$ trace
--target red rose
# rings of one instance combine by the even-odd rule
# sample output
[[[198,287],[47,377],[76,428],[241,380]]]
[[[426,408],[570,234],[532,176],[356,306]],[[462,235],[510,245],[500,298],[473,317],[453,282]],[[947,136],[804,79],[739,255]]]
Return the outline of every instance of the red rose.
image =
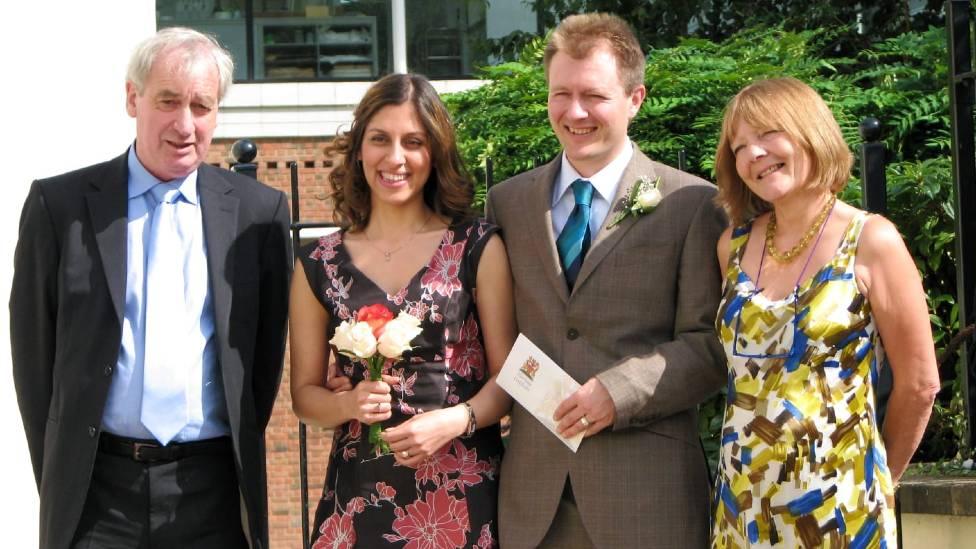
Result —
[[[384,325],[395,317],[393,313],[382,304],[374,304],[362,308],[357,311],[356,318],[356,322],[366,322],[372,330],[374,337],[379,338],[383,331]]]

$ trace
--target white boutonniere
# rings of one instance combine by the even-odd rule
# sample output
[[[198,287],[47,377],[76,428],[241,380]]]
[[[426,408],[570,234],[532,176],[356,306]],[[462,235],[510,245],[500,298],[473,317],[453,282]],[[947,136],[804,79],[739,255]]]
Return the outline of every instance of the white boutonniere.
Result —
[[[660,176],[653,180],[646,176],[640,176],[631,188],[621,207],[609,225],[608,229],[614,227],[628,217],[638,217],[653,211],[663,198],[659,188],[660,182]]]

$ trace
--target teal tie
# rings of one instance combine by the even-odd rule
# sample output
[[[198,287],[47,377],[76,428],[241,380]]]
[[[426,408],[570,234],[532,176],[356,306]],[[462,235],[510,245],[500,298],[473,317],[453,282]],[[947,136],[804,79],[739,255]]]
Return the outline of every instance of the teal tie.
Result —
[[[152,217],[147,253],[146,284],[145,350],[142,409],[140,419],[146,428],[164,445],[179,433],[190,419],[188,415],[186,359],[182,356],[180,330],[186,330],[187,322],[184,284],[185,246],[178,216],[179,189],[159,182],[150,189],[157,202]]]
[[[571,289],[574,285],[585,255],[589,248],[591,239],[589,224],[590,213],[593,191],[593,186],[588,180],[578,179],[571,184],[576,204],[567,222],[557,240],[557,248],[566,280]]]

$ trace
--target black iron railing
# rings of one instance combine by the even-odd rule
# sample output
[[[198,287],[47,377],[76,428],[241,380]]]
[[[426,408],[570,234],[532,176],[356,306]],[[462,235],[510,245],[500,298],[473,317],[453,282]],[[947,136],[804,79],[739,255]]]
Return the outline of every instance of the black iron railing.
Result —
[[[947,31],[949,71],[950,112],[952,135],[952,161],[955,203],[957,299],[959,326],[963,330],[974,322],[974,302],[976,298],[976,216],[973,212],[976,205],[976,145],[974,136],[973,109],[976,98],[976,78],[972,66],[972,8],[969,0],[948,0],[945,7]],[[963,342],[962,363],[959,369],[967,417],[967,446],[971,448],[976,441],[976,357],[976,346],[969,335]]]
[[[301,498],[301,504],[302,544],[304,549],[309,549],[309,536],[310,530],[309,519],[308,473],[307,428],[303,422],[299,422],[299,467]],[[334,224],[322,222],[301,222],[298,168],[298,162],[292,161],[287,164],[290,170],[291,210],[291,229],[293,245],[293,250],[297,251],[300,246],[301,231],[305,229],[334,227]],[[251,140],[243,139],[233,143],[231,153],[235,161],[230,168],[236,172],[257,178],[257,164],[253,163],[257,153],[257,147]]]

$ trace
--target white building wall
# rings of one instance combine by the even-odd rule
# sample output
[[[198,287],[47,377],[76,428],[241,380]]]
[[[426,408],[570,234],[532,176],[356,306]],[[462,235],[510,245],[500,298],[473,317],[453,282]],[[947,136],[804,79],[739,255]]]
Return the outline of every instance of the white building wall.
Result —
[[[67,0],[46,0],[42,2],[5,2],[0,20],[0,64],[4,79],[0,96],[0,147],[3,157],[4,200],[0,202],[0,288],[5,311],[12,274],[12,261],[21,207],[31,181],[120,155],[134,136],[134,124],[124,110],[124,78],[128,56],[135,44],[156,29],[154,1],[111,0],[89,1]],[[4,531],[3,547],[37,547],[37,494],[12,382],[7,314],[0,314],[0,461],[0,485],[4,490],[0,502],[0,531]]]

